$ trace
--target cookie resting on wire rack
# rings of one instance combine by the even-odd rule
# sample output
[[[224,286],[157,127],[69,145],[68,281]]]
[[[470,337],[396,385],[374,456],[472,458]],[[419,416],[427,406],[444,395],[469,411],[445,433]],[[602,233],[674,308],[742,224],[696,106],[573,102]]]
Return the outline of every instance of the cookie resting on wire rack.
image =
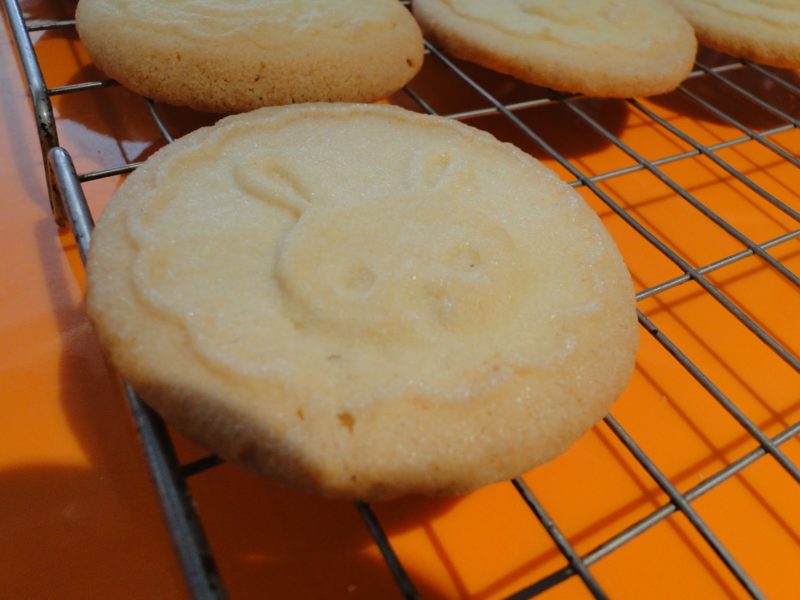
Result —
[[[395,0],[240,0],[236,2],[217,0],[80,0],[75,21],[81,38],[92,59],[106,74],[136,92],[163,102],[214,112],[242,112],[264,106],[321,101],[367,102],[385,98],[400,89],[420,70],[423,60],[423,44],[419,28],[410,13]]]
[[[606,413],[631,376],[638,335],[631,280],[618,251],[599,219],[572,188],[527,154],[464,124],[386,106],[312,104],[266,109],[224,119],[214,127],[199,129],[156,153],[127,179],[103,214],[95,232],[88,263],[88,311],[110,360],[166,421],[208,449],[287,484],[332,497],[383,499],[411,493],[453,494],[520,474],[562,452]]]
[[[612,97],[649,96],[668,92],[676,88],[691,70],[698,49],[691,25],[663,0],[413,0],[413,10],[426,35],[452,55],[516,77],[528,82],[562,91]]]
[[[777,67],[800,68],[800,0],[669,0],[693,26],[701,43],[726,53]]]

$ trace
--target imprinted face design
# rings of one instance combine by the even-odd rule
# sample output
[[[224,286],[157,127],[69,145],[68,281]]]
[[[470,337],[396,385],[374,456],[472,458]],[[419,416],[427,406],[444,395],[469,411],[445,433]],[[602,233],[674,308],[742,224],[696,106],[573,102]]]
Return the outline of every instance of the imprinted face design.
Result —
[[[291,214],[297,219],[279,243],[274,273],[289,311],[298,322],[345,336],[366,336],[376,338],[404,338],[446,331],[469,330],[486,326],[498,307],[506,308],[511,301],[503,282],[514,272],[514,242],[503,226],[475,201],[463,201],[458,190],[469,180],[469,173],[446,153],[421,153],[410,158],[405,189],[398,189],[396,196],[355,198],[347,203],[310,202],[311,195],[275,157],[262,157],[237,169],[235,178],[243,190]]]
[[[481,135],[459,135],[460,128],[424,119],[407,134],[401,130],[411,118],[386,109],[387,118],[362,118],[354,128],[349,108],[317,106],[304,111],[277,111],[263,124],[246,119],[186,142],[187,148],[163,159],[161,166],[139,172],[128,190],[139,201],[126,206],[123,244],[130,248],[130,264],[121,276],[132,295],[131,304],[160,323],[206,367],[233,379],[285,380],[312,366],[335,378],[340,371],[327,357],[334,356],[343,369],[361,369],[357,386],[371,378],[372,367],[391,363],[398,367],[397,376],[408,382],[424,371],[429,381],[448,382],[448,368],[460,362],[468,372],[494,380],[494,366],[501,355],[519,368],[540,368],[569,356],[577,346],[577,328],[601,309],[606,285],[608,247],[603,232],[576,194],[567,194],[555,176],[517,152]]]

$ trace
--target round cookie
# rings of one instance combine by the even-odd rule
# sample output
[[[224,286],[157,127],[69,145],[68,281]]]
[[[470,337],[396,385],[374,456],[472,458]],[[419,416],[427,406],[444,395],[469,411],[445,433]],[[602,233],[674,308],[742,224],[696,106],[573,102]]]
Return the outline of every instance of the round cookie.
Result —
[[[742,57],[777,67],[800,68],[800,0],[670,0],[675,7],[693,26],[701,43],[712,48],[738,57]]]
[[[426,35],[452,55],[516,77],[525,81],[563,91],[610,97],[646,96],[664,93],[675,89],[691,70],[697,49],[697,44],[691,27],[670,5],[661,0],[500,0],[489,2],[482,0],[413,0],[413,10]]]
[[[604,415],[630,378],[638,336],[631,280],[612,239],[579,195],[529,155],[467,125],[386,106],[310,104],[266,109],[224,119],[159,151],[127,179],[106,209],[94,233],[88,264],[88,311],[110,360],[166,421],[207,448],[285,483],[329,496],[374,500],[412,493],[451,494],[520,474],[560,453]]]
[[[82,40],[93,60],[106,74],[140,94],[168,103],[213,112],[241,112],[265,106],[320,101],[373,101],[387,97],[405,85],[421,68],[423,57],[422,33],[410,13],[397,0],[241,0],[234,2],[216,0],[81,0],[76,11],[76,24]]]

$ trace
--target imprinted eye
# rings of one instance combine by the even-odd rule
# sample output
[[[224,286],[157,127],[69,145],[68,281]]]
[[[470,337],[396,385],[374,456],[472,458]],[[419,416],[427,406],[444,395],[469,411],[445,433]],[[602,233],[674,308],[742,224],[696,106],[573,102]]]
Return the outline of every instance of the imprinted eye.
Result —
[[[449,258],[449,264],[457,270],[466,271],[471,271],[481,266],[481,255],[479,251],[471,245],[465,244],[452,249]]]
[[[347,290],[358,293],[367,293],[372,287],[376,280],[376,274],[370,268],[360,265],[351,268],[346,274],[344,280],[344,285]]]

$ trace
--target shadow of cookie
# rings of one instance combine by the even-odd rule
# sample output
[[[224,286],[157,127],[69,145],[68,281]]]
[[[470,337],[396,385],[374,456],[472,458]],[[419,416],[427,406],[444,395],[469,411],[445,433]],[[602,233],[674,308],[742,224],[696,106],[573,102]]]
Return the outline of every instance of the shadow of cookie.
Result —
[[[227,463],[188,480],[213,551],[230,597],[247,597],[257,590],[268,591],[277,597],[386,598],[397,592],[396,584],[352,502],[327,500],[290,490]],[[456,504],[459,498],[415,498],[411,497],[374,506],[382,514],[381,522],[389,536],[420,529]],[[424,573],[412,572],[411,578],[427,597],[438,597],[443,593],[426,580]]]
[[[610,145],[611,141],[599,133],[561,104],[559,93],[468,62],[451,59],[464,76],[460,75],[436,57],[428,56],[421,72],[408,87],[412,93],[420,97],[437,113],[459,119],[471,125],[488,131],[502,140],[512,143],[539,159],[551,157],[533,138],[499,111],[492,101],[479,92],[475,86],[481,89],[523,121],[531,130],[565,157],[574,158],[601,151]],[[602,125],[612,135],[617,137],[626,126],[629,109],[624,101],[613,99],[586,98],[581,100],[592,106]],[[401,92],[391,99],[396,103],[410,109],[425,112],[412,96]]]
[[[800,96],[796,91],[800,86],[800,77],[795,71],[759,65],[750,66],[733,57],[702,47],[696,62],[715,73],[703,72],[702,68],[696,65],[693,75],[682,84],[681,89],[669,94],[649,98],[650,102],[673,113],[699,121],[739,129],[739,125],[755,131],[763,131],[789,124],[788,119],[780,113],[795,119],[800,112]]]

